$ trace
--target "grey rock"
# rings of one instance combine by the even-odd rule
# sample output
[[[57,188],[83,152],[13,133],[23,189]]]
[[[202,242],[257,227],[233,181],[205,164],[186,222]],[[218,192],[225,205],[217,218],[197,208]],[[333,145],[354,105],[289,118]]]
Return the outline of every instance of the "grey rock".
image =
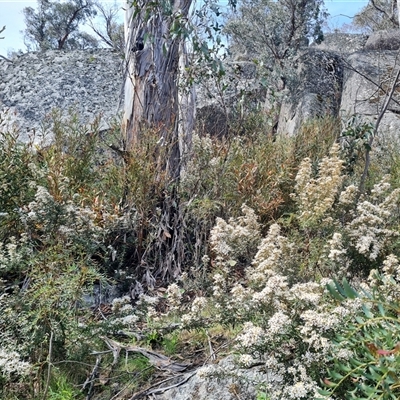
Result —
[[[123,76],[122,69],[122,61],[119,55],[108,49],[96,49],[98,50],[52,51],[27,53],[17,57],[10,62],[0,58],[0,110],[8,110],[20,127],[22,132],[21,139],[25,140],[30,132],[40,129],[43,118],[50,113],[54,108],[58,108],[65,117],[72,108],[85,122],[93,120],[98,115],[102,116],[102,128],[108,128],[111,119],[118,113]]]
[[[390,30],[377,31],[370,35],[365,45],[364,50],[400,50],[400,29],[394,29]]]
[[[334,33],[330,33],[324,34],[324,40],[319,44],[314,43],[309,47],[321,50],[335,52],[342,55],[345,54],[350,54],[357,51],[363,50],[366,43],[368,39],[368,35],[362,34],[342,33],[336,32]]]
[[[205,376],[199,373],[189,373],[177,379],[176,383],[191,377],[183,384],[172,388],[161,393],[154,393],[153,398],[157,400],[237,400],[238,398],[247,400],[256,399],[258,389],[261,389],[263,384],[276,382],[279,385],[280,379],[265,370],[265,367],[258,366],[247,369],[239,368],[235,362],[233,356],[228,356],[217,364],[210,367],[214,370],[213,374]],[[168,386],[173,386],[169,382]]]
[[[299,59],[295,78],[288,89],[281,106],[279,117],[277,133],[291,136],[297,134],[302,124],[307,120],[328,115],[337,115],[339,111],[341,96],[343,73],[343,63],[341,57],[335,53],[316,49],[309,49]]]
[[[396,73],[400,67],[400,62],[397,51],[388,51],[382,52],[370,51],[366,52],[355,53],[347,58],[344,77],[341,107],[340,113],[345,119],[350,116],[357,114],[365,120],[374,124],[381,110],[386,99],[386,93],[389,93]],[[379,135],[394,138],[399,141],[400,121],[400,92],[397,88],[394,93],[393,97],[383,118],[378,131]]]
[[[256,64],[252,61],[227,61],[223,63],[226,71],[226,76],[220,81],[217,87],[215,79],[203,79],[201,83],[196,86],[196,127],[199,132],[206,132],[214,136],[223,136],[228,132],[229,128],[230,118],[232,114],[239,111],[238,103],[246,104],[244,108],[248,109],[256,105],[260,104],[260,99],[265,98],[265,90],[257,79],[257,69]]]

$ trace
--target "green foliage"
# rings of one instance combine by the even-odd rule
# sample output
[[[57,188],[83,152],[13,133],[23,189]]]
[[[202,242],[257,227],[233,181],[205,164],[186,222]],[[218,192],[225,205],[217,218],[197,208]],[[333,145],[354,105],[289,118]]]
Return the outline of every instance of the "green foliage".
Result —
[[[70,0],[66,2],[42,0],[38,0],[38,6],[36,10],[31,7],[24,8],[25,21],[26,25],[25,34],[25,39],[28,49],[41,50],[55,49],[59,50],[63,49],[67,50],[76,49],[94,48],[98,47],[97,40],[87,33],[79,30],[80,25],[84,23],[87,19],[96,14],[93,0]]]
[[[232,52],[243,55],[250,60],[255,59],[261,68],[261,72],[266,78],[271,88],[281,90],[288,78],[289,66],[292,62],[293,58],[302,47],[306,47],[309,38],[319,42],[323,40],[322,23],[326,15],[323,9],[323,1],[318,0],[298,2],[283,0],[276,1],[264,0],[243,0],[238,3],[238,10],[230,15],[224,29],[231,41]]]
[[[381,289],[385,279],[383,275],[376,274],[375,278],[378,285],[370,292],[365,291],[357,293],[344,279],[342,285],[335,283],[336,289],[332,285],[328,287],[331,293],[337,300],[342,301],[358,297],[362,299],[362,306],[352,321],[348,322],[342,333],[335,338],[335,346],[333,354],[346,351],[348,355],[343,359],[332,356],[332,367],[328,369],[324,382],[326,386],[326,390],[320,390],[321,394],[331,398],[358,399],[362,398],[375,399],[398,399],[400,394],[400,382],[398,378],[400,369],[400,324],[398,320],[399,304],[398,296],[388,301],[387,293]],[[386,279],[392,279],[392,284],[396,284],[393,278],[386,275]]]
[[[257,394],[256,400],[269,400],[269,399],[268,395],[264,392],[262,392],[258,391]]]
[[[391,0],[376,0],[368,2],[354,17],[352,23],[355,27],[359,28],[368,33],[383,30],[398,29],[399,25],[397,8],[398,2]]]
[[[48,389],[48,400],[79,400],[84,398],[82,393],[78,390],[70,383],[69,383],[67,378],[58,371],[54,377]]]
[[[359,159],[364,157],[366,151],[370,151],[371,149],[369,142],[374,133],[372,123],[363,122],[357,115],[352,115],[345,123],[340,137],[343,150],[343,154],[346,165],[347,174],[352,175]]]
[[[18,131],[2,128],[0,140],[0,295],[0,368],[3,398],[23,398],[42,397],[47,389],[48,398],[80,398],[75,389],[91,375],[100,359],[92,391],[110,398],[123,389],[127,398],[154,378],[154,368],[147,358],[127,352],[118,358],[104,343],[103,337],[133,338],[174,359],[177,353],[204,359],[210,355],[203,349],[222,349],[226,343],[238,354],[240,366],[261,362],[283,377],[284,386],[260,386],[259,398],[294,399],[311,398],[325,377],[337,386],[333,395],[362,384],[382,391],[393,385],[389,361],[397,357],[398,261],[399,248],[398,231],[400,191],[396,187],[399,176],[386,177],[378,167],[362,199],[357,197],[357,167],[351,175],[344,167],[337,141],[339,124],[331,119],[320,119],[306,124],[297,138],[270,137],[263,129],[269,118],[255,109],[250,115],[243,114],[227,137],[194,136],[193,151],[178,183],[173,184],[165,172],[165,159],[169,157],[170,146],[160,146],[156,130],[145,130],[140,144],[128,152],[120,149],[118,127],[104,137],[98,133],[98,121],[84,127],[73,114],[65,120],[56,112],[42,124],[45,135],[24,143],[19,140]],[[132,295],[114,299],[107,311],[92,301],[94,286],[104,286],[111,278]],[[337,356],[350,348],[367,367],[357,383],[349,379],[338,385],[342,367],[356,369],[351,360]],[[395,147],[387,159],[394,162],[387,168],[397,172]],[[341,279],[345,276],[359,283],[363,291]],[[180,258],[179,268],[173,270],[171,261]],[[177,237],[178,248],[167,247]],[[366,277],[373,267],[380,271]],[[373,386],[375,377],[383,384]],[[331,283],[333,277],[342,283]],[[177,282],[162,289],[172,280]],[[104,142],[113,142],[110,149]]]

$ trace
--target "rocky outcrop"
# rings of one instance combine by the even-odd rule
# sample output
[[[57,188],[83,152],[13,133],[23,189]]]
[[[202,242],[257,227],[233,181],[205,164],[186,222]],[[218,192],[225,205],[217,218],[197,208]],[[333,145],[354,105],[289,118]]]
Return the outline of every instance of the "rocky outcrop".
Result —
[[[375,32],[370,35],[364,47],[364,50],[400,50],[400,32],[399,28],[394,30],[386,30]]]
[[[246,369],[238,367],[232,356],[230,356],[220,361],[217,365],[212,364],[202,368],[194,373],[188,373],[178,379],[174,383],[168,382],[170,389],[163,391],[159,389],[152,395],[154,399],[159,400],[231,400],[244,399],[249,400],[257,398],[257,389],[261,391],[266,382],[279,384],[280,380],[276,377],[265,371],[265,367],[257,366]],[[179,382],[186,382],[180,386]]]
[[[357,51],[363,50],[368,39],[368,35],[363,34],[359,34],[343,33],[335,32],[337,33],[330,33],[324,34],[324,40],[319,44],[314,43],[309,47],[324,51],[334,52],[341,55],[349,54],[353,53]]]
[[[375,123],[394,81],[395,75],[400,67],[400,62],[397,51],[387,51],[383,52],[371,51],[354,53],[346,59],[346,63],[341,105],[341,117],[346,118],[356,114],[363,118],[367,122]],[[381,121],[378,132],[382,137],[384,136],[398,139],[400,130],[400,89],[397,88]]]
[[[398,31],[373,35],[369,39],[364,35],[340,34],[328,34],[321,45],[313,45],[301,55],[293,66],[298,77],[290,80],[289,88],[282,102],[276,130],[279,134],[295,135],[305,120],[327,115],[348,117],[355,114],[373,122],[381,109],[385,94],[391,85],[391,79],[399,66],[395,51],[386,49],[400,42]],[[120,110],[123,78],[123,61],[118,53],[106,49],[67,52],[51,51],[40,53],[28,53],[11,60],[0,59],[0,111],[6,109],[12,117],[22,128],[22,139],[26,139],[30,131],[40,129],[43,118],[56,108],[66,115],[72,107],[85,123],[98,115],[102,116],[102,128],[107,128]],[[219,136],[226,132],[229,123],[227,113],[243,104],[248,107],[253,102],[259,104],[265,97],[265,90],[256,80],[255,64],[247,61],[231,60],[226,63],[227,81],[220,83],[224,90],[215,87],[215,80],[204,81],[197,91],[197,128]],[[399,128],[400,102],[397,91],[382,122],[381,131],[397,132]],[[365,46],[374,50],[364,50]]]
[[[15,58],[11,62],[0,58],[0,110],[7,109],[21,128],[23,140],[30,131],[39,129],[43,119],[54,108],[58,108],[65,116],[72,107],[85,122],[92,120],[98,115],[102,115],[102,127],[106,128],[119,109],[119,102],[122,85],[122,61],[119,54],[107,49],[96,49],[98,50],[54,51],[27,53]]]
[[[278,133],[292,135],[296,134],[303,123],[309,119],[328,115],[339,116],[346,120],[354,115],[358,115],[360,120],[374,124],[381,110],[392,85],[394,77],[400,66],[397,51],[387,49],[396,46],[396,39],[400,45],[400,33],[391,31],[374,34],[363,48],[349,54],[343,51],[340,53],[337,45],[332,38],[325,45],[325,50],[321,50],[321,46],[313,50],[308,51],[306,60],[299,63],[298,73],[299,87],[289,93],[282,104],[278,128]],[[400,92],[397,88],[379,127],[379,136],[383,138],[384,134],[399,141],[400,121]],[[346,52],[358,47],[348,46]],[[358,39],[358,45],[362,43],[365,37]],[[329,43],[333,44],[332,48],[328,47]],[[341,35],[337,35],[339,39],[343,39]]]
[[[322,116],[338,114],[340,105],[343,75],[343,63],[341,57],[334,52],[324,51],[316,49],[309,49],[298,60],[297,76],[289,89],[281,106],[279,117],[277,133],[292,135],[296,134],[304,121]]]

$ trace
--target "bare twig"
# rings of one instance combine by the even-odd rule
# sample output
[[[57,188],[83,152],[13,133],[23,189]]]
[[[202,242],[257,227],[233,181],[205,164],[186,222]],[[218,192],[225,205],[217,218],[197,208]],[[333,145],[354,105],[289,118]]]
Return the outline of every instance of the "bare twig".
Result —
[[[208,341],[209,348],[210,354],[210,359],[214,361],[215,361],[216,357],[216,355],[214,351],[212,346],[211,339],[208,332],[206,330],[206,333]]]
[[[93,392],[94,383],[96,379],[100,365],[101,361],[101,357],[99,354],[96,358],[96,362],[93,368],[91,373],[88,377],[84,383],[82,387],[82,391],[86,389],[87,386],[89,386],[88,391],[86,398],[86,400],[90,400],[92,398]]]
[[[51,330],[49,342],[49,347],[48,360],[47,362],[48,366],[46,384],[44,390],[43,396],[43,400],[46,400],[47,398],[47,394],[49,386],[51,374],[51,365],[52,367],[51,360],[52,351],[53,339],[53,331]]]
[[[113,354],[113,360],[112,367],[114,367],[118,362],[120,351],[122,346],[118,343],[112,340],[105,337],[103,339]]]
[[[382,91],[385,95],[389,95],[387,91],[381,84],[376,82],[367,75],[352,66],[349,61],[348,61],[343,58],[342,58],[345,68],[356,73],[369,82],[376,86],[377,89]],[[395,103],[400,106],[400,102],[395,99],[392,99],[394,103]]]
[[[114,358],[113,365],[115,365],[118,360],[119,354],[122,348],[127,352],[133,352],[141,354],[147,358],[152,365],[161,370],[167,370],[173,372],[181,372],[187,369],[189,365],[174,362],[168,357],[150,350],[135,346],[127,345],[122,344],[115,341],[104,336],[103,339],[111,350],[113,350]]]
[[[9,62],[13,63],[14,62],[10,59],[2,55],[0,55],[0,59],[1,58]]]
[[[377,135],[379,126],[392,98],[397,86],[397,83],[400,76],[400,68],[399,68],[392,84],[390,92],[388,93],[384,104],[383,105],[379,115],[375,124],[373,133],[370,137],[368,142],[368,146],[366,150],[366,155],[364,169],[360,182],[359,191],[360,195],[364,192],[365,186],[365,182],[367,177],[370,164],[370,153],[372,144],[375,136]]]

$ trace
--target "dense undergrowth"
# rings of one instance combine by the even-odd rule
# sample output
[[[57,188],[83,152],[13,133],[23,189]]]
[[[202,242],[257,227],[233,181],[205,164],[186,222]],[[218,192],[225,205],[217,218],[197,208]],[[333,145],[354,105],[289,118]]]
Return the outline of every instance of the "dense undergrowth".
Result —
[[[120,149],[120,135],[117,127],[104,135],[99,132],[98,121],[84,128],[74,116],[65,121],[56,113],[44,124],[43,135],[24,143],[19,140],[19,131],[6,126],[6,115],[0,122],[0,395],[2,399],[127,399],[164,377],[151,352],[170,357],[170,370],[188,362],[204,376],[222,372],[206,365],[212,346],[218,358],[231,353],[236,354],[238,366],[250,367],[261,362],[283,380],[278,383],[258,382],[258,399],[363,398],[395,399],[399,397],[400,328],[397,322],[400,304],[399,223],[400,175],[400,151],[395,145],[381,146],[374,154],[364,194],[358,191],[363,165],[363,142],[346,126],[346,141],[341,140],[340,122],[327,118],[306,123],[298,137],[275,137],[265,134],[262,116],[256,114],[241,122],[240,134],[231,133],[225,138],[214,138],[203,134],[194,136],[192,150],[179,183],[169,181],[162,168],[169,148],[160,147],[156,133],[147,131],[140,146],[128,153]],[[113,299],[111,291],[117,288],[120,296]]]

